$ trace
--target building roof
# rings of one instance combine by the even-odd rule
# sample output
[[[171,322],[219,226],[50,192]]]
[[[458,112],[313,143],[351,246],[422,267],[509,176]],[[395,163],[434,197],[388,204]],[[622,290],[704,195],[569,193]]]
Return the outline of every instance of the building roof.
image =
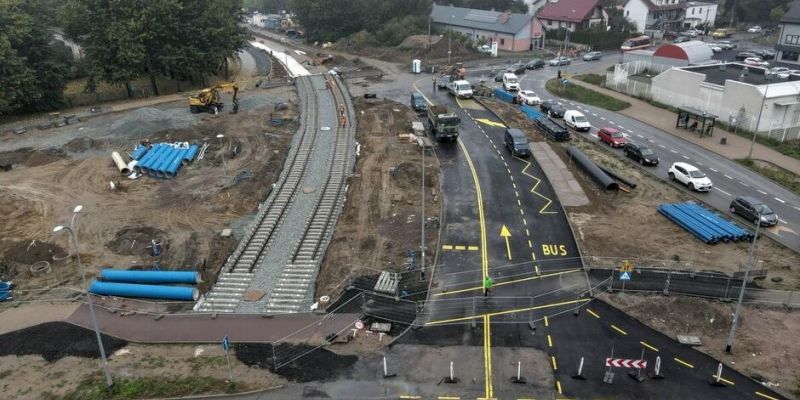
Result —
[[[696,64],[711,59],[713,55],[710,45],[707,43],[695,40],[674,44],[665,44],[661,46],[655,51],[654,56],[659,57],[687,60],[689,64]]]
[[[787,91],[792,92],[795,94],[800,93],[800,88],[796,87],[800,84],[800,76],[796,75],[791,75],[785,80],[773,75],[772,79],[767,79],[765,74],[766,70],[764,68],[748,66],[738,63],[727,63],[721,65],[705,66],[683,67],[680,69],[705,75],[705,82],[722,86],[724,86],[727,80],[732,80],[758,86],[760,91],[765,92],[766,86],[769,85],[768,97],[778,97],[787,95]],[[743,73],[747,67],[747,73],[743,74]],[[793,83],[787,86],[786,83]]]
[[[688,1],[690,2],[687,2],[687,6],[688,8],[695,7],[716,6],[718,4],[710,2]]]
[[[654,3],[650,0],[640,0],[650,11],[662,11],[678,9],[683,9],[687,7],[687,3],[683,1],[678,1],[674,4],[668,4],[658,5]],[[626,0],[623,7],[630,3],[630,2],[635,0]]]
[[[599,4],[599,0],[558,0],[554,2],[549,2],[539,10],[538,15],[539,19],[544,19],[557,21],[576,22],[581,22],[590,17],[594,10]]]
[[[491,11],[449,6],[443,6],[434,3],[431,13],[431,18],[434,23],[484,30],[502,33],[515,34],[521,30],[530,22],[533,17],[525,14]]]
[[[784,23],[795,23],[800,24],[800,1],[793,1],[789,6],[789,8],[779,22]]]

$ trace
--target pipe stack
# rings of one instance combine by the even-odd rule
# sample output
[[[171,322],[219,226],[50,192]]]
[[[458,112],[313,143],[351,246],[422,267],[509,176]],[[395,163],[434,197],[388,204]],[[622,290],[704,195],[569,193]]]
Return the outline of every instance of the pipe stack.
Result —
[[[721,241],[725,242],[747,240],[752,240],[754,236],[752,232],[742,228],[734,223],[711,211],[695,203],[687,202],[688,203],[663,204],[659,205],[657,209],[660,213],[694,235],[707,244],[714,244]]]

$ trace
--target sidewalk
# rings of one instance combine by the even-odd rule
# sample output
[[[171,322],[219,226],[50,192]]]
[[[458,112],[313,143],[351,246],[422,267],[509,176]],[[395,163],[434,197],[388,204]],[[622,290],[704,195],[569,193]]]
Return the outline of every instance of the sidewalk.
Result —
[[[683,129],[679,129],[675,127],[677,115],[671,111],[656,107],[644,101],[604,88],[571,78],[570,83],[588,88],[623,101],[629,102],[632,106],[619,112],[620,113],[703,147],[724,157],[731,159],[746,158],[750,147],[750,140],[715,127],[713,136],[700,138],[697,134]],[[800,160],[784,155],[777,151],[756,142],[753,148],[753,158],[766,161],[799,175],[800,175]],[[727,145],[720,144],[720,138],[727,137]]]

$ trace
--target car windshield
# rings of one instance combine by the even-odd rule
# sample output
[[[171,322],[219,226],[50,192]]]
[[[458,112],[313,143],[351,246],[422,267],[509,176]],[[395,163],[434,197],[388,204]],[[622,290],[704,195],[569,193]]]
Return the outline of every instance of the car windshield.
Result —
[[[517,83],[517,78],[507,78],[507,82],[510,83]]]
[[[464,83],[458,85],[458,90],[470,90],[471,88],[472,87],[468,84]]]
[[[458,117],[444,117],[439,119],[439,122],[445,125],[458,125],[460,121]]]
[[[623,136],[623,134],[621,132],[617,131],[613,132],[611,132],[611,137],[616,138],[622,138]]]
[[[651,149],[644,147],[640,149],[642,155],[653,155],[654,153]]]
[[[587,122],[587,120],[584,116],[580,115],[576,115],[578,116],[574,116],[575,123],[576,122],[581,122],[579,123]]]
[[[695,178],[703,178],[707,176],[702,172],[698,170],[693,170],[695,171],[689,171],[689,173],[690,177]]]
[[[762,215],[767,215],[774,214],[774,213],[767,205],[763,204],[759,204],[755,206],[755,207],[758,213]]]

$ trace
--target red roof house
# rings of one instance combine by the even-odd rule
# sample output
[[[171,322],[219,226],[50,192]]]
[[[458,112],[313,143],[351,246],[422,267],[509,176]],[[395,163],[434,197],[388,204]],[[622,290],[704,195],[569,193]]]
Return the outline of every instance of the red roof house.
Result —
[[[571,31],[578,29],[585,29],[595,25],[600,25],[608,21],[608,15],[603,9],[598,0],[552,0],[539,10],[537,17],[542,21],[546,29],[553,29],[564,28]]]

